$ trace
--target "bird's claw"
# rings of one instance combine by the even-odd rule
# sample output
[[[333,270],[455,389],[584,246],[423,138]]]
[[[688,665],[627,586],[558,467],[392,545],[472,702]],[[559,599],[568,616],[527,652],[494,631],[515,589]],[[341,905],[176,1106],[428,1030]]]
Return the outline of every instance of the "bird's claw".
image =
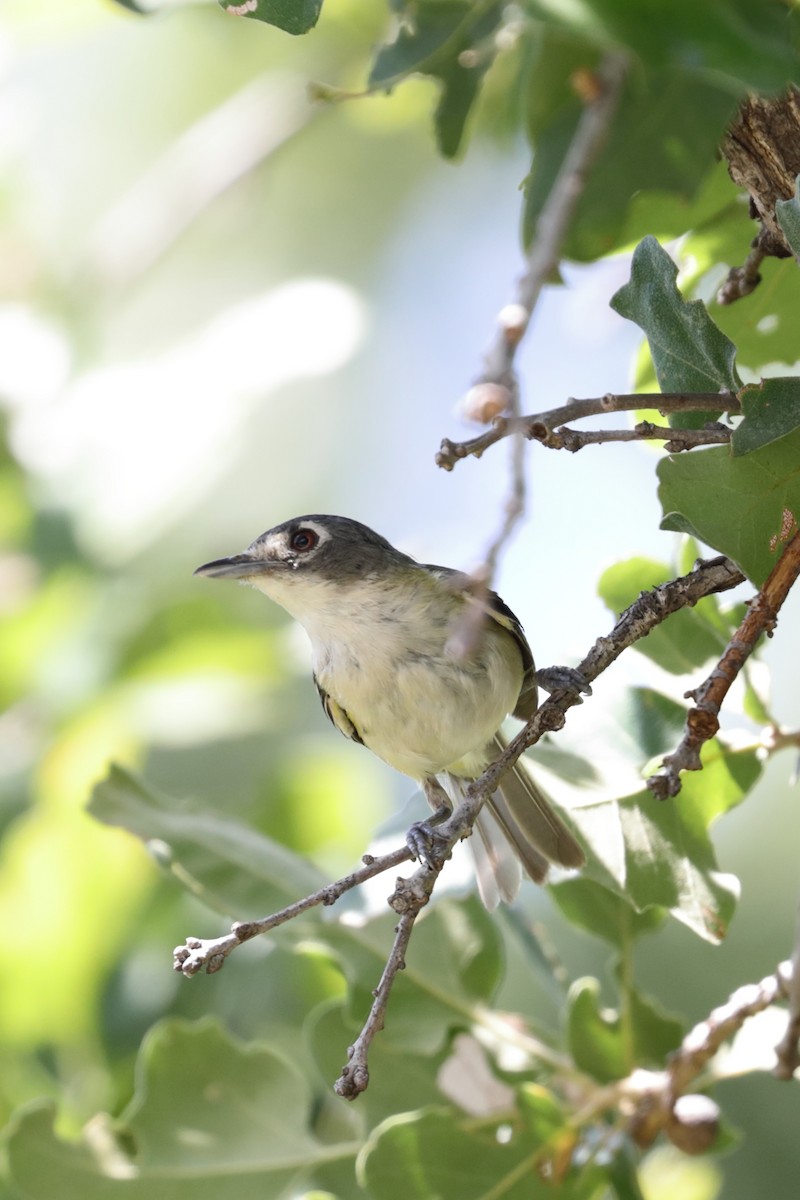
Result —
[[[447,839],[440,834],[429,822],[421,821],[413,824],[409,829],[406,835],[406,844],[413,858],[431,870],[440,870],[447,855]]]
[[[567,691],[580,696],[581,693],[591,696],[592,692],[590,684],[578,669],[558,665],[540,669],[536,671],[536,681],[546,692]]]

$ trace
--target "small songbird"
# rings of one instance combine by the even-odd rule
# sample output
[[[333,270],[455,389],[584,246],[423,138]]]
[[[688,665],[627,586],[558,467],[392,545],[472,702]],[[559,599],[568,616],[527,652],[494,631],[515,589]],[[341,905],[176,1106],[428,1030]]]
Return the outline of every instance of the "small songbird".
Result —
[[[326,714],[339,730],[421,785],[435,815],[410,830],[408,843],[416,857],[425,858],[425,840],[435,824],[445,820],[468,786],[504,748],[498,730],[509,713],[527,720],[537,709],[537,688],[532,654],[518,619],[493,591],[478,600],[466,586],[464,576],[448,568],[420,564],[363,524],[341,516],[313,515],[294,518],[263,533],[242,553],[201,565],[194,573],[208,577],[238,579],[257,588],[282,607],[304,627],[311,641],[314,680]],[[585,863],[582,847],[519,763],[507,773],[479,815],[472,840],[479,890],[487,909],[514,899],[521,882],[521,865],[535,882],[545,880],[549,862],[575,868]],[[478,603],[483,605],[486,618],[476,637],[458,638]]]

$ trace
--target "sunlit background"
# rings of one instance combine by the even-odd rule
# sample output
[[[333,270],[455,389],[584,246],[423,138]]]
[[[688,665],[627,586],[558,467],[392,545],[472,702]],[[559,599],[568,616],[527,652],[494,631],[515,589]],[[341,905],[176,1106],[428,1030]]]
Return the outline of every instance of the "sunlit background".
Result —
[[[6,1112],[34,1095],[58,1098],[63,1129],[76,1130],[97,1108],[117,1109],[129,1094],[131,1065],[141,1033],[164,1011],[204,1012],[209,994],[169,974],[169,949],[192,925],[212,932],[217,920],[178,894],[130,837],[99,826],[82,813],[90,790],[112,759],[137,767],[162,789],[228,808],[333,871],[349,868],[383,819],[409,798],[411,786],[332,731],[316,704],[303,637],[256,593],[191,577],[197,563],[240,550],[268,526],[303,512],[338,512],[363,520],[421,559],[469,569],[479,563],[499,525],[509,482],[505,444],[447,474],[433,465],[440,438],[472,435],[456,413],[520,268],[518,187],[529,167],[524,149],[491,129],[479,129],[464,163],[446,164],[436,155],[428,126],[432,87],[410,82],[393,95],[328,106],[308,101],[309,80],[358,89],[387,15],[382,4],[345,0],[327,6],[317,31],[301,40],[224,14],[215,4],[188,4],[143,20],[104,0],[6,0],[0,18],[0,394],[5,446],[0,464],[0,636],[3,980],[0,984],[0,1092]],[[674,535],[659,532],[652,451],[605,446],[574,455],[528,450],[528,517],[502,559],[497,587],[522,619],[540,663],[574,662],[610,623],[594,587],[602,568],[633,553],[670,559]],[[742,908],[707,980],[709,950],[674,924],[639,952],[642,984],[696,1020],[740,983],[765,975],[791,948],[798,841],[787,780],[791,763],[773,761],[757,794],[718,831],[721,866],[743,878]],[[626,387],[638,334],[606,306],[628,271],[625,257],[590,270],[574,268],[545,295],[520,358],[526,412]],[[725,1186],[725,1197],[751,1197],[798,1117],[766,1076],[755,1083],[726,1085],[725,1108],[749,1135]],[[268,1002],[287,1023],[307,978],[265,985],[256,952],[218,984],[213,1004],[246,1034]],[[598,700],[569,719],[572,739],[602,745],[621,682],[645,670],[643,659],[600,682]],[[787,646],[797,643],[797,602],[785,613],[774,709],[788,724],[797,723],[796,686]],[[553,923],[571,971],[597,969],[601,953],[555,919],[545,895],[529,889],[526,904]],[[701,1196],[716,1194],[714,1166]]]

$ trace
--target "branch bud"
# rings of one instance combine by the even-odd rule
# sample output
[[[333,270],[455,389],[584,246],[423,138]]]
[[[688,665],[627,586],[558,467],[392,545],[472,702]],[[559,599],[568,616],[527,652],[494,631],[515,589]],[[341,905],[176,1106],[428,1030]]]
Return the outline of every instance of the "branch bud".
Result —
[[[509,409],[512,397],[510,391],[501,384],[485,381],[476,384],[465,394],[460,403],[461,415],[466,419],[488,425],[496,418]]]
[[[524,305],[517,303],[511,303],[504,306],[500,311],[497,318],[504,340],[508,346],[515,346],[520,342],[526,331],[530,318],[530,313]]]
[[[710,1097],[699,1094],[688,1094],[677,1098],[667,1121],[665,1131],[671,1142],[679,1149],[690,1156],[705,1153],[716,1141],[719,1131],[720,1110],[718,1106]]]

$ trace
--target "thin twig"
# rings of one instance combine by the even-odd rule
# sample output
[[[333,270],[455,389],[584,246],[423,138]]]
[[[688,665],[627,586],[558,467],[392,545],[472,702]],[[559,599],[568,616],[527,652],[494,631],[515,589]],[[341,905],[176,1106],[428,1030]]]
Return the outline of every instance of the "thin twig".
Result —
[[[374,1036],[384,1028],[386,1011],[393,986],[399,972],[405,969],[406,954],[417,916],[429,901],[439,872],[423,866],[410,880],[400,878],[389,903],[400,915],[392,947],[378,985],[373,994],[374,999],[367,1018],[355,1042],[348,1049],[348,1061],[334,1085],[335,1092],[344,1098],[354,1100],[367,1088],[369,1081],[368,1055]]]
[[[731,428],[719,423],[713,423],[700,429],[675,428],[656,425],[648,421],[644,421],[629,429],[599,430],[577,430],[564,426],[558,428],[541,441],[547,448],[564,449],[574,453],[588,445],[649,440],[663,440],[667,451],[672,454],[706,445],[719,445],[730,443]]]
[[[790,590],[800,574],[800,532],[796,532],[791,538],[763,586],[749,606],[745,617],[729,642],[719,662],[704,682],[697,688],[685,694],[696,702],[687,715],[684,736],[675,751],[664,759],[661,769],[646,782],[648,787],[660,800],[677,795],[681,788],[681,771],[702,769],[700,750],[718,731],[720,708],[728,691],[749,657],[762,634],[772,635],[780,609]]]
[[[761,281],[760,267],[766,255],[766,250],[761,247],[759,236],[752,240],[750,251],[742,266],[731,268],[724,282],[718,290],[716,299],[719,305],[729,305],[742,298],[752,293]]]
[[[227,956],[238,946],[261,934],[266,933],[320,905],[330,906],[348,891],[368,880],[411,859],[411,851],[405,846],[379,857],[364,854],[362,867],[334,882],[264,918],[234,924],[229,934],[213,939],[187,938],[185,943],[173,950],[173,968],[190,978],[204,968],[209,975],[221,969]]]
[[[558,266],[563,246],[590,171],[605,145],[621,94],[627,69],[627,59],[618,52],[605,54],[597,72],[598,87],[596,97],[586,104],[559,171],[540,214],[523,273],[517,282],[512,301],[501,310],[496,333],[485,354],[483,370],[477,382],[500,385],[513,395],[517,390],[514,360],[518,346],[525,334],[541,291]]]
[[[590,171],[604,145],[620,98],[628,62],[620,53],[607,53],[597,72],[597,92],[585,108],[541,212],[523,272],[516,285],[514,297],[499,313],[495,335],[485,353],[482,372],[469,391],[469,402],[474,411],[492,413],[509,412],[512,422],[518,419],[520,390],[514,363],[517,349],[527,330],[542,289],[558,265],[565,240]],[[462,624],[451,639],[451,651],[457,656],[468,657],[480,637],[485,617],[486,592],[491,586],[500,553],[524,513],[525,501],[524,457],[520,438],[515,436],[511,457],[511,484],[500,529],[493,540],[482,563],[472,574],[469,589],[479,602],[466,608]]]
[[[739,400],[734,393],[724,391],[715,393],[659,393],[609,394],[599,397],[580,399],[570,398],[567,404],[538,413],[520,417],[497,417],[490,429],[476,437],[460,443],[444,438],[436,457],[436,464],[447,471],[452,470],[457,462],[468,457],[480,457],[486,449],[507,437],[517,435],[547,444],[551,434],[563,423],[614,412],[643,410],[655,411],[661,414],[702,411],[737,414],[741,412]]]

